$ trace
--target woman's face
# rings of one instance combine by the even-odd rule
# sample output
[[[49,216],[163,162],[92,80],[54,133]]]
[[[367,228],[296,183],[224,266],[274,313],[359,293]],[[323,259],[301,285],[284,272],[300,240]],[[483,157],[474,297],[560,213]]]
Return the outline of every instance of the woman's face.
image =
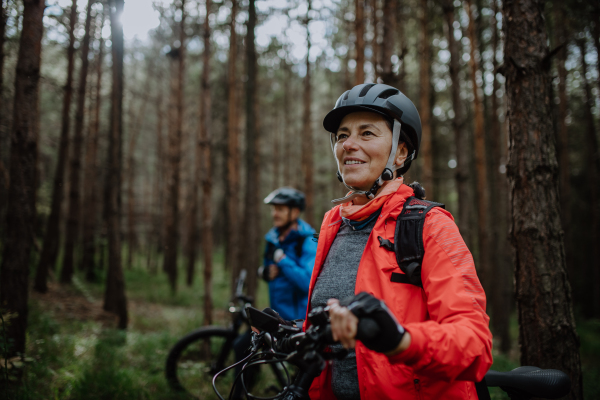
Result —
[[[334,150],[339,170],[344,178],[344,182],[348,185],[365,191],[369,190],[384,170],[392,148],[392,134],[384,117],[376,113],[368,112],[354,112],[344,117],[338,129]],[[405,146],[399,146],[398,150],[401,150]]]

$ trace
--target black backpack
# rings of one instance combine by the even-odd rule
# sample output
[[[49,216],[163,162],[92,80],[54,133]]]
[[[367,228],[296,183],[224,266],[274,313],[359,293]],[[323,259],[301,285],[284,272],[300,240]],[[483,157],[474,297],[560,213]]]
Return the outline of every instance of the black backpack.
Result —
[[[393,244],[390,240],[377,236],[381,247],[383,247],[390,251],[395,252],[397,263],[404,274],[396,273],[392,272],[391,282],[411,284],[422,288],[421,271],[421,266],[424,254],[423,238],[422,238],[425,219],[428,212],[435,207],[445,208],[445,204],[433,202],[412,196],[406,199],[402,211],[397,218]]]

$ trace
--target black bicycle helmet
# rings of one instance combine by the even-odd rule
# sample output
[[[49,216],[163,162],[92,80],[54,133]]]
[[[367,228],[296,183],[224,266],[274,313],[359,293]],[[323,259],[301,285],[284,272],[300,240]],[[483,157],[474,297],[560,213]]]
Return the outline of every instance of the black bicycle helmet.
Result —
[[[402,125],[401,130],[408,138],[410,142],[409,144],[414,151],[413,160],[416,158],[419,150],[422,133],[421,123],[419,114],[415,106],[410,99],[397,89],[389,85],[368,83],[356,86],[342,94],[338,99],[333,109],[326,116],[323,121],[323,126],[327,131],[335,134],[341,121],[347,114],[358,111],[368,111],[375,112],[382,115],[391,120],[397,119]]]
[[[358,85],[342,94],[338,99],[334,108],[325,117],[323,123],[324,128],[332,134],[331,146],[334,151],[335,136],[343,118],[352,112],[363,111],[375,112],[385,117],[392,125],[393,142],[391,151],[386,166],[377,180],[369,191],[364,191],[348,186],[344,181],[340,171],[337,178],[353,192],[344,198],[333,200],[333,204],[341,204],[363,194],[370,199],[374,198],[377,191],[385,181],[392,179],[396,170],[403,175],[409,168],[411,163],[417,156],[419,150],[422,132],[420,118],[417,110],[413,103],[402,93],[397,89],[385,84],[375,84],[371,83]],[[402,167],[395,165],[394,162],[398,141],[405,142],[409,150],[409,154]]]
[[[268,195],[264,200],[264,204],[286,205],[290,207],[294,207],[299,208],[302,212],[305,208],[305,197],[304,193],[300,191],[290,187],[282,187],[275,190]]]

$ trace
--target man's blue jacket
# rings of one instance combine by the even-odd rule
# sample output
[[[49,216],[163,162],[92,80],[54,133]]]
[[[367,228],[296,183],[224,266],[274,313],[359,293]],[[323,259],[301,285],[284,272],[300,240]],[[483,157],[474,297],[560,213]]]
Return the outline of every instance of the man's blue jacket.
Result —
[[[279,275],[269,283],[269,289],[271,308],[278,312],[284,320],[304,319],[306,315],[309,285],[316,255],[317,244],[313,237],[315,230],[305,221],[298,219],[298,228],[289,233],[281,243],[279,239],[279,232],[278,228],[272,228],[265,236],[267,243],[264,259],[264,268],[275,263],[279,268]],[[273,259],[273,253],[276,248],[281,248],[286,256],[276,264]]]

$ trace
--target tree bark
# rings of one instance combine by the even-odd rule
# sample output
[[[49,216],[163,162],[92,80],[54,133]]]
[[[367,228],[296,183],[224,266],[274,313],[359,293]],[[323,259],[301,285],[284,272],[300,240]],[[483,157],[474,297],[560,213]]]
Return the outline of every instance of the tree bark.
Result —
[[[112,84],[109,138],[107,178],[107,189],[106,220],[108,243],[108,271],[106,281],[104,304],[104,310],[117,314],[119,318],[118,323],[119,329],[127,329],[128,320],[127,303],[121,257],[120,219],[122,206],[121,197],[122,148],[123,128],[123,67],[124,45],[123,29],[120,19],[124,5],[124,0],[111,0],[110,5],[111,30],[112,76]]]
[[[576,41],[581,55],[580,61],[582,69],[581,79],[583,80],[585,98],[584,109],[586,132],[585,139],[586,143],[585,148],[585,152],[587,176],[589,191],[589,203],[590,207],[589,220],[591,228],[591,253],[589,258],[590,263],[584,276],[590,277],[592,297],[591,309],[593,317],[600,317],[600,245],[600,224],[599,219],[600,215],[599,202],[599,188],[600,182],[598,178],[600,174],[600,159],[593,112],[593,107],[595,102],[589,82],[586,77],[587,71],[587,63],[585,59],[586,49],[586,39],[580,39]]]
[[[98,187],[96,177],[98,173],[98,150],[100,119],[102,80],[102,68],[104,48],[104,39],[100,33],[99,47],[98,54],[96,58],[96,88],[93,112],[91,116],[90,130],[86,143],[85,159],[84,163],[83,202],[85,206],[83,210],[82,225],[82,266],[86,273],[86,280],[90,282],[95,282],[97,278],[96,273],[95,254],[96,256],[96,235],[98,204]],[[103,13],[98,31],[101,33],[104,25],[105,14]]]
[[[435,189],[433,186],[433,166],[432,143],[431,116],[430,89],[430,73],[431,59],[430,54],[429,19],[428,0],[420,0],[420,40],[419,73],[419,82],[420,92],[419,96],[420,108],[419,106],[422,128],[422,138],[419,153],[423,160],[423,167],[421,180],[427,194],[427,198],[431,199],[435,199]]]
[[[284,71],[284,81],[282,81],[284,102],[283,107],[283,135],[283,180],[287,186],[292,183],[292,149],[291,122],[290,108],[291,90],[291,86],[292,76],[290,67],[287,60],[287,51],[286,54],[286,58],[281,60],[282,68]]]
[[[239,231],[239,214],[238,209],[239,205],[240,169],[239,131],[238,126],[236,57],[237,59],[237,48],[236,19],[238,7],[238,0],[232,0],[231,18],[230,27],[230,42],[228,68],[228,109],[227,132],[227,176],[226,197],[227,207],[226,248],[225,261],[226,267],[231,273],[232,286],[232,291],[236,290],[234,282],[239,273],[238,267],[239,241],[240,236]]]
[[[307,40],[306,73],[304,79],[303,106],[303,126],[302,149],[302,169],[304,180],[304,191],[306,198],[306,202],[305,221],[314,227],[314,188],[313,141],[311,104],[312,100],[311,87],[311,67],[309,55],[311,46],[311,41],[309,27],[310,17],[309,17],[313,2],[309,0],[307,14],[305,22],[306,26]],[[355,0],[360,3],[362,4],[362,0]]]
[[[569,146],[568,130],[566,120],[568,109],[567,88],[566,84],[567,76],[566,64],[568,48],[566,42],[568,37],[567,24],[563,23],[558,23],[563,17],[564,10],[562,4],[556,3],[554,7],[556,25],[555,32],[557,36],[555,42],[559,46],[565,42],[565,46],[558,52],[557,57],[558,92],[559,102],[557,113],[557,152],[559,172],[559,181],[562,227],[563,227],[567,270],[572,284],[575,270],[572,263],[571,234],[571,214],[569,205],[571,196],[570,177]]]
[[[396,77],[393,71],[393,65],[391,59],[395,49],[395,38],[397,34],[396,23],[396,14],[397,0],[384,0],[383,15],[383,43],[385,44],[381,49],[381,69],[382,67],[381,78],[384,83],[396,87]]]
[[[164,247],[163,231],[161,228],[163,222],[164,206],[164,188],[166,164],[164,160],[164,141],[163,134],[164,118],[163,105],[164,91],[160,85],[157,89],[156,106],[157,123],[156,130],[156,158],[154,174],[153,219],[153,225],[151,235],[151,242],[154,243],[156,250],[156,257],[153,263],[149,254],[149,269],[151,273],[156,273],[158,269],[158,259]],[[157,74],[157,82],[162,82],[162,74]]]
[[[28,284],[30,255],[35,233],[36,212],[35,208],[36,192],[37,141],[39,129],[39,90],[41,51],[41,44],[43,33],[43,14],[46,2],[40,0],[24,0],[23,19],[23,29],[20,37],[16,71],[10,155],[10,186],[8,192],[8,209],[2,259],[0,270],[0,303],[5,322],[10,318],[10,322],[2,325],[6,333],[6,338],[13,346],[5,349],[3,357],[8,358],[25,352],[28,311]]]
[[[164,267],[167,272],[172,292],[175,293],[177,288],[177,278],[178,274],[177,261],[179,238],[179,231],[178,227],[179,219],[180,173],[181,150],[183,117],[183,96],[185,45],[185,0],[181,0],[180,6],[182,13],[179,30],[179,40],[180,46],[169,53],[172,65],[171,89],[172,93],[170,108],[171,118],[174,123],[169,130],[168,146],[169,172],[167,196],[167,215],[165,226],[165,242]]]
[[[516,294],[519,323],[519,339],[521,350],[521,365],[533,365],[543,368],[555,368],[566,372],[571,378],[570,399],[583,399],[579,344],[572,307],[571,289],[566,274],[558,188],[558,169],[553,137],[552,116],[551,78],[546,57],[549,52],[543,11],[543,2],[537,0],[503,1],[503,23],[506,85],[508,104],[509,132],[509,156],[508,173],[511,208],[511,223],[510,234],[516,257]]]
[[[458,75],[460,68],[459,62],[460,56],[458,45],[454,37],[454,29],[453,24],[455,20],[454,13],[454,5],[453,0],[445,0],[442,6],[444,13],[445,24],[444,26],[450,54],[449,70],[450,78],[452,83],[451,90],[452,107],[454,114],[452,121],[452,128],[454,133],[456,158],[455,178],[458,196],[458,214],[457,223],[460,233],[468,247],[472,244],[471,239],[470,224],[471,204],[469,167],[470,161],[470,146],[467,133],[465,131],[465,115],[462,101],[460,97],[461,86],[461,82]]]
[[[256,296],[257,276],[255,269],[260,263],[260,255],[259,251],[261,238],[260,225],[259,191],[260,183],[259,159],[260,154],[259,137],[259,100],[257,95],[258,85],[258,66],[255,45],[255,35],[256,17],[255,0],[249,0],[246,45],[247,80],[246,89],[246,173],[245,207],[243,228],[244,234],[244,251],[240,253],[240,266],[248,270],[246,285],[247,294],[252,297]]]
[[[356,45],[355,47],[356,53],[355,85],[363,84],[365,80],[364,69],[365,56],[364,25],[364,0],[355,0],[355,23]]]
[[[67,51],[67,77],[64,89],[62,111],[61,133],[60,135],[57,161],[53,184],[53,189],[50,214],[47,221],[42,250],[36,272],[34,286],[34,290],[43,293],[47,292],[47,284],[48,270],[55,268],[56,261],[58,253],[60,238],[60,225],[62,210],[62,202],[64,194],[63,182],[69,153],[69,142],[70,114],[73,90],[72,85],[74,66],[75,40],[74,31],[77,18],[77,0],[73,0],[71,8],[69,31],[69,45]]]
[[[485,126],[483,106],[479,94],[479,88],[476,77],[479,69],[475,51],[477,47],[477,42],[475,32],[475,22],[473,17],[471,0],[465,1],[467,15],[469,16],[468,34],[470,43],[470,55],[469,64],[471,72],[471,81],[474,99],[473,101],[474,109],[475,124],[474,128],[475,162],[477,174],[477,204],[478,226],[478,263],[482,285],[487,293],[491,293],[491,273],[489,251],[488,224],[488,204],[487,171],[485,137]]]
[[[80,222],[80,202],[81,196],[80,187],[81,165],[81,157],[83,145],[84,133],[84,120],[87,80],[89,65],[89,58],[88,60],[92,15],[92,11],[91,7],[95,0],[88,0],[87,11],[84,36],[81,47],[81,65],[77,97],[75,123],[72,152],[71,153],[70,164],[68,216],[66,230],[63,263],[60,278],[61,283],[71,283],[74,271],[75,259],[74,255]]]

